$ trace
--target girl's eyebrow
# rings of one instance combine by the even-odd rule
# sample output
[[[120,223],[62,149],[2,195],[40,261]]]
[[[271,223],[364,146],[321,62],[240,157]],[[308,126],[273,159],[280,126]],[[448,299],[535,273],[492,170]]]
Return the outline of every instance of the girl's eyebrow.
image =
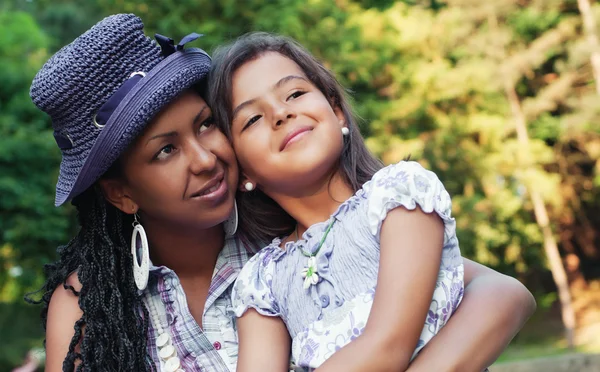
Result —
[[[273,86],[272,90],[280,88],[281,86],[289,81],[297,79],[302,80],[308,83],[307,78],[297,75],[289,75],[282,78],[277,82]],[[231,120],[233,121],[241,110],[257,101],[255,98],[246,101],[237,106],[233,111]]]
[[[297,79],[304,80],[302,81],[308,82],[308,80],[304,77],[296,75],[290,75],[285,77],[284,77],[281,79],[275,84],[274,85],[273,89],[276,89],[281,87],[281,86],[289,81]]]

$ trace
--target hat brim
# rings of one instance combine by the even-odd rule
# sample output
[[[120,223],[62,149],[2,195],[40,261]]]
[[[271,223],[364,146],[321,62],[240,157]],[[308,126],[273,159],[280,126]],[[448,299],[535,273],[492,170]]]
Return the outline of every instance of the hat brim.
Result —
[[[102,176],[149,123],[155,115],[183,92],[202,80],[207,76],[210,69],[211,58],[202,50],[194,47],[173,53],[158,64],[151,70],[131,89],[119,104],[98,136],[76,178],[71,188],[65,181],[72,178],[67,176],[70,170],[63,168],[70,160],[63,157],[57,187],[55,205],[60,206],[88,188]]]

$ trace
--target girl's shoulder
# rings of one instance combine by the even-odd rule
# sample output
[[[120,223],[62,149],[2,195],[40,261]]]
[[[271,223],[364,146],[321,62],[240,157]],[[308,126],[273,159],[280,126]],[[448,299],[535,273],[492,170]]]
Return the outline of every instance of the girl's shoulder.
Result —
[[[400,162],[389,165],[381,169],[374,174],[370,182],[366,183],[365,186],[371,187],[390,187],[395,184],[404,183],[416,180],[419,181],[434,182],[439,180],[435,173],[425,168],[419,163],[415,161],[400,161]]]
[[[437,213],[445,221],[451,222],[451,199],[443,184],[435,173],[426,169],[416,161],[401,161],[401,162],[387,166],[377,172],[369,182],[364,185],[363,189],[368,200],[367,215],[369,222],[369,228],[372,234],[377,235],[383,221],[390,210],[401,206],[407,209],[412,210],[418,207],[426,213]]]
[[[275,262],[285,255],[286,255],[287,251],[281,248],[281,238],[274,238],[272,243],[261,249],[255,254],[244,264],[238,277],[238,281],[249,281],[254,280],[258,277],[272,277]],[[290,247],[291,243],[287,243],[286,247]]]
[[[445,190],[443,184],[435,173],[426,169],[420,164],[414,161],[401,161],[401,162],[389,165],[381,169],[374,174],[371,180],[364,185],[363,189],[369,196],[375,192],[381,192],[385,190],[390,190],[404,193],[411,192],[417,194],[421,194],[430,191],[439,191],[440,188]]]

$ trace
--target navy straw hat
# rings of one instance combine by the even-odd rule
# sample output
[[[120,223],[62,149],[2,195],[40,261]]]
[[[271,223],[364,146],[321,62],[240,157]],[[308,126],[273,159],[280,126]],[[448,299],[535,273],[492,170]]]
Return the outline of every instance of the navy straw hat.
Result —
[[[83,192],[101,177],[140,133],[158,112],[183,92],[206,77],[210,68],[210,56],[199,48],[184,48],[184,44],[197,38],[198,34],[188,35],[177,45],[167,37],[156,35],[158,43],[145,36],[141,19],[132,14],[120,14],[105,18],[50,58],[34,78],[30,92],[33,103],[51,117],[56,141],[62,153],[62,158],[56,190],[55,206],[59,206]]]

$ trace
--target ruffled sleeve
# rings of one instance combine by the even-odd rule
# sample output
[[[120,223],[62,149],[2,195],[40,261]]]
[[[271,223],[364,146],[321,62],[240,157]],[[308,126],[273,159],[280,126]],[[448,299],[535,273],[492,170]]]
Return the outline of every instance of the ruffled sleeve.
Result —
[[[451,215],[451,200],[450,196],[436,174],[423,168],[419,163],[403,161],[386,167],[376,173],[367,187],[368,197],[367,215],[370,232],[379,240],[381,226],[386,217],[388,212],[400,206],[413,211],[418,205],[425,213],[437,213],[443,221],[445,228],[445,240],[455,234],[455,222]]]
[[[280,316],[280,311],[272,292],[272,286],[274,267],[275,264],[273,247],[266,247],[248,261],[242,269],[234,285],[233,290],[232,303],[235,315],[240,318],[248,308],[253,308],[262,315],[269,316]]]

